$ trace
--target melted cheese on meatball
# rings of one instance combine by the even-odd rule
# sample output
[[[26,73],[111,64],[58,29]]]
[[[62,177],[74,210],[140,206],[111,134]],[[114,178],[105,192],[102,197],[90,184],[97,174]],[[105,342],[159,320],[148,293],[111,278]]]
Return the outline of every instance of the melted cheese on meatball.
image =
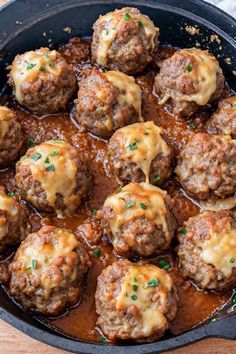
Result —
[[[9,108],[4,106],[0,106],[0,144],[2,143],[5,136],[9,129],[9,121],[13,119],[14,119],[14,115],[12,111]]]
[[[215,266],[217,270],[221,271],[225,277],[230,277],[234,268],[236,267],[236,230],[231,228],[230,222],[219,232],[215,232],[214,230],[210,230],[209,237],[210,238],[202,242],[199,240],[197,244],[202,250],[200,256],[205,263],[211,264]]]
[[[137,218],[144,217],[148,220],[155,223],[158,227],[162,226],[166,239],[170,241],[171,236],[167,226],[166,217],[167,212],[164,199],[167,192],[148,183],[141,182],[143,183],[131,183],[121,188],[114,194],[108,197],[104,203],[104,207],[113,210],[114,212],[113,216],[109,218],[109,223],[111,231],[114,237],[114,245],[117,243],[121,226]]]
[[[40,279],[40,284],[44,291],[46,296],[50,294],[50,290],[60,285],[60,283],[68,274],[72,280],[76,278],[76,270],[74,266],[76,265],[78,257],[75,250],[78,246],[78,242],[74,234],[69,230],[65,229],[55,228],[53,231],[53,235],[49,235],[47,242],[41,241],[40,236],[34,239],[34,243],[25,242],[20,246],[16,255],[15,260],[21,263],[21,267],[17,272],[25,272],[33,277],[33,278]],[[61,265],[61,271],[58,273],[53,265],[57,266]]]
[[[146,337],[150,336],[156,332],[159,328],[168,327],[168,322],[163,313],[163,309],[168,300],[168,294],[171,290],[173,283],[172,279],[167,272],[153,265],[148,264],[146,265],[137,265],[131,265],[121,282],[121,291],[116,300],[116,309],[119,310],[127,311],[129,307],[134,306],[138,309],[143,323],[143,335]]]
[[[125,127],[120,129],[115,133],[116,137],[120,142],[120,145],[125,147],[125,149],[122,158],[124,161],[127,160],[137,165],[141,169],[144,174],[146,178],[146,182],[148,183],[150,174],[151,164],[155,157],[159,155],[166,156],[170,155],[171,151],[166,142],[162,139],[161,134],[163,132],[163,128],[156,126],[153,122],[149,121],[144,123],[136,123]]]
[[[128,14],[130,22],[134,22],[139,25],[140,31],[144,30],[146,35],[149,40],[149,44],[147,49],[154,50],[156,45],[155,41],[159,28],[154,26],[153,22],[146,16],[141,14],[140,12],[131,12],[129,8],[124,8],[118,11],[110,12],[103,16],[100,16],[98,21],[103,24],[103,28],[99,36],[99,42],[96,55],[96,60],[98,64],[102,66],[106,66],[108,58],[108,52],[113,42],[119,34],[119,29],[122,24],[127,21],[125,18],[126,14]]]
[[[2,239],[8,232],[9,222],[13,223],[17,221],[19,213],[19,207],[14,199],[6,195],[4,191],[0,188],[0,210],[3,211],[7,212],[7,220],[4,216],[0,216],[0,239]]]
[[[16,98],[19,103],[23,104],[22,86],[27,85],[27,82],[31,83],[41,76],[49,75],[49,81],[51,76],[60,76],[61,72],[62,61],[58,62],[56,60],[59,54],[54,50],[51,51],[47,48],[42,48],[34,51],[30,51],[20,55],[16,56],[12,64],[11,69],[11,76],[14,83],[15,93]]]
[[[58,218],[63,218],[63,212],[56,206],[57,195],[63,195],[64,203],[68,210],[71,210],[71,206],[73,206],[77,198],[78,198],[75,192],[76,188],[76,184],[77,164],[71,157],[70,149],[71,145],[63,141],[57,140],[53,140],[42,143],[35,148],[33,155],[29,157],[23,157],[20,161],[22,165],[27,165],[30,169],[34,180],[38,181],[46,192],[49,205],[56,211]],[[28,192],[30,198],[30,189]]]

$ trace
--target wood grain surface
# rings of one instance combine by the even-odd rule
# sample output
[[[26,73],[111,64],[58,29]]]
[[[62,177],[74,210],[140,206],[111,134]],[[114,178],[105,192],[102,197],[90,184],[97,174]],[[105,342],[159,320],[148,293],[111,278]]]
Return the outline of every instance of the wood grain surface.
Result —
[[[37,354],[41,353],[46,354],[64,354],[68,352],[57,349],[39,342],[31,338],[4,322],[5,321],[0,320],[0,354]],[[236,354],[236,341],[232,341],[219,339],[207,339],[186,347],[173,351],[167,353],[170,354],[232,354]],[[0,0],[0,5],[8,1],[6,0]],[[234,3],[235,0],[230,0]]]

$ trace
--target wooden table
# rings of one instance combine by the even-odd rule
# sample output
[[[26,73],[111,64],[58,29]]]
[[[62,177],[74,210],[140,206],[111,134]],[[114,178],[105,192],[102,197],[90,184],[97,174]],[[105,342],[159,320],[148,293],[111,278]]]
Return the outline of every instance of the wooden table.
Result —
[[[69,352],[63,351],[41,343],[31,338],[7,324],[4,321],[0,320],[0,354],[37,354],[41,353],[46,354],[64,354]],[[217,339],[207,339],[181,349],[169,352],[168,354],[231,354],[236,354],[236,342],[227,340]],[[0,5],[8,1],[6,0],[0,0]]]

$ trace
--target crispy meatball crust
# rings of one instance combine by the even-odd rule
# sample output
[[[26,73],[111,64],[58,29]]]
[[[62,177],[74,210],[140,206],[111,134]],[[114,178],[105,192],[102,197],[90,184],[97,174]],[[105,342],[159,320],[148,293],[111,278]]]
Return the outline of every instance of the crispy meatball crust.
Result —
[[[146,340],[153,341],[161,337],[169,326],[170,321],[175,317],[177,306],[178,297],[176,288],[169,274],[165,271],[153,265],[148,264],[144,265],[134,264],[126,260],[120,260],[105,268],[98,278],[95,297],[96,305],[96,311],[99,317],[97,323],[107,337],[112,341],[119,339]],[[162,319],[160,322],[155,320],[155,311]],[[149,310],[151,316],[149,317]]]
[[[87,253],[81,244],[70,230],[57,228],[53,226],[44,226],[38,232],[30,234],[21,244],[10,266],[11,275],[10,286],[10,292],[14,299],[22,305],[26,309],[47,316],[57,315],[63,312],[69,306],[76,304],[81,294],[83,279],[90,263]]]
[[[232,96],[225,99],[219,102],[218,108],[216,112],[215,112],[207,123],[206,125],[207,131],[210,134],[216,134],[231,135],[232,139],[236,139],[236,96]]]
[[[166,192],[158,188],[147,183],[131,183],[119,189],[112,195],[107,198],[101,212],[98,213],[98,217],[102,220],[104,231],[104,235],[106,235],[113,245],[116,252],[120,254],[130,254],[135,253],[141,256],[148,256],[157,251],[161,251],[165,249],[169,246],[174,234],[176,227],[176,222],[172,211],[173,205],[172,200]]]
[[[18,54],[15,58],[11,66],[11,70],[9,76],[9,83],[12,87],[15,95],[18,102],[32,112],[39,115],[57,112],[64,108],[68,100],[76,90],[76,81],[75,74],[72,68],[67,64],[65,60],[57,51],[46,48],[41,48],[34,51],[30,51],[23,54]]]
[[[183,224],[183,229],[178,232],[178,239],[180,243],[178,249],[179,263],[183,276],[193,279],[200,288],[205,289],[218,291],[229,287],[236,283],[236,259],[224,252],[231,250],[232,254],[236,255],[236,224],[230,212],[224,211],[206,211],[191,218]],[[221,259],[227,258],[226,262],[232,265],[232,273],[228,275],[224,275],[223,267],[216,267],[212,262],[207,262],[205,258],[209,252],[209,246],[206,244],[214,237],[216,237],[216,243],[220,243],[226,230],[230,230],[235,233],[229,237],[233,240],[222,246],[221,243],[219,248],[210,246],[210,252],[215,251],[217,256]],[[217,236],[212,236],[214,232]]]
[[[103,16],[100,16],[93,26],[94,31],[92,41],[92,60],[98,64],[111,70],[121,71],[127,74],[135,74],[143,71],[148,64],[152,61],[154,53],[157,48],[158,44],[159,29],[155,26],[148,16],[142,15],[138,9],[126,7],[122,9],[111,12]]]
[[[183,150],[181,151],[175,171],[179,181],[188,194],[199,199],[206,199],[211,196],[214,196],[223,198],[232,194],[236,191],[236,146],[229,136],[217,135],[210,135],[206,133],[198,133],[192,137]]]
[[[31,228],[27,220],[27,216],[22,206],[18,203],[11,197],[6,194],[4,188],[0,186],[0,252],[4,251],[10,246],[14,246],[18,244],[25,239],[30,232]]]
[[[189,117],[198,111],[202,107],[219,99],[222,93],[224,85],[224,76],[215,57],[208,52],[200,49],[193,48],[191,49],[183,49],[177,52],[169,58],[164,61],[158,74],[155,79],[155,89],[157,93],[161,95],[161,100],[158,104],[163,104],[169,100],[173,107],[173,114]]]
[[[6,167],[12,162],[16,160],[18,156],[24,141],[24,138],[22,129],[21,124],[17,121],[16,116],[14,112],[8,108],[4,106],[0,106],[0,167]]]
[[[111,136],[115,130],[128,124],[134,123],[141,120],[141,90],[132,77],[129,77],[124,74],[112,72],[102,73],[94,68],[89,76],[81,80],[79,84],[79,89],[78,93],[76,119],[84,128],[96,135],[103,138],[107,138]],[[110,73],[120,76],[123,81],[131,82],[131,94],[136,96],[136,106],[128,103],[128,92],[123,92],[108,79]],[[122,94],[123,99],[120,98]]]
[[[137,182],[150,181],[154,184],[160,185],[170,177],[172,170],[172,152],[161,136],[162,129],[154,125],[153,122],[146,122],[144,123],[137,123],[120,129],[115,132],[111,138],[108,145],[108,151],[109,161],[114,175],[119,184],[126,184],[130,182]]]
[[[91,182],[91,176],[86,164],[82,161],[77,149],[64,141],[58,140],[51,140],[29,149],[17,164],[15,181],[20,193],[21,197],[29,202],[42,211],[51,213],[55,212],[59,218],[72,215],[79,206],[82,200],[88,192]]]

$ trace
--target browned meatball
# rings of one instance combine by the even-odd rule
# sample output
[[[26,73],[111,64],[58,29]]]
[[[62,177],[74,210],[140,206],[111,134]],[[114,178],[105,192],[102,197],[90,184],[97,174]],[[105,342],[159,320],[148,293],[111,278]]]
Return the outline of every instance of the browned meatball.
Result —
[[[31,229],[29,224],[27,221],[27,216],[23,208],[11,197],[6,194],[4,188],[0,186],[0,252],[5,251],[8,246],[14,246],[18,244],[23,240],[24,240],[29,233]]]
[[[26,154],[20,160],[17,165],[15,180],[21,196],[40,210],[48,212],[55,212],[58,217],[62,218],[66,216],[72,215],[81,203],[83,197],[88,193],[90,185],[91,179],[90,173],[85,163],[82,161],[78,152],[74,147],[64,141],[58,140],[51,140],[29,149]]]
[[[108,69],[121,71],[127,74],[134,74],[140,72],[152,61],[154,53],[158,44],[159,28],[155,27],[153,23],[148,16],[141,14],[139,9],[126,7],[121,9],[110,12],[103,16],[100,16],[93,26],[94,31],[92,41],[92,58],[94,62]]]
[[[95,298],[96,302],[96,311],[99,317],[97,323],[109,340],[113,341],[117,339],[147,340],[152,341],[161,337],[168,328],[171,320],[176,316],[178,296],[176,288],[170,275],[164,270],[150,264],[141,265],[132,263],[127,260],[120,260],[103,270],[102,274],[98,278]]]
[[[182,151],[181,151],[175,171],[179,181],[188,194],[200,199],[205,199],[209,197],[214,196],[223,198],[232,194],[236,191],[236,145],[229,136],[217,135],[210,135],[206,133],[198,133],[193,136]]]
[[[155,184],[160,184],[169,178],[172,170],[171,166],[172,158],[171,150],[161,136],[163,131],[163,129],[155,125],[153,122],[138,123],[127,126],[116,131],[109,141],[108,150],[109,160],[114,174],[119,184],[125,184],[131,182],[140,182],[145,181]]]
[[[11,273],[10,292],[13,297],[18,302],[26,309],[45,315],[57,315],[63,312],[69,306],[76,304],[79,299],[81,292],[83,279],[89,265],[89,260],[88,255],[82,245],[76,238],[72,231],[52,226],[44,226],[38,232],[30,234],[21,244],[10,266]]]
[[[15,160],[16,160],[18,156],[24,140],[22,128],[20,124],[16,119],[14,112],[8,108],[4,106],[0,106],[0,167],[5,167]]]
[[[191,49],[183,49],[177,52],[172,56],[164,61],[161,67],[159,74],[157,74],[155,81],[155,88],[157,93],[161,95],[161,101],[158,102],[161,105],[168,101],[173,105],[173,113],[178,115],[186,116],[190,116],[206,105],[220,98],[224,85],[224,77],[218,62],[215,57],[208,52],[200,49],[193,48]]]
[[[65,107],[68,100],[76,90],[76,78],[72,68],[68,65],[64,59],[57,51],[46,48],[41,48],[34,51],[30,51],[16,56],[11,66],[11,71],[9,75],[9,83],[13,88],[14,93],[18,102],[32,112],[38,114],[54,113]]]
[[[184,225],[182,230],[178,233],[178,239],[180,243],[178,250],[179,262],[180,267],[184,276],[193,279],[200,288],[207,289],[221,290],[235,284],[236,280],[236,223],[229,211],[206,211],[201,214],[190,218]]]
[[[219,102],[218,110],[214,113],[209,121],[208,121],[206,126],[207,128],[208,133],[213,134],[218,134],[231,135],[233,139],[236,139],[236,96],[232,96],[232,97],[227,98]]]
[[[150,184],[142,182],[143,183],[131,183],[115,191],[115,193],[108,197],[105,202],[101,213],[97,215],[102,219],[104,224],[104,233],[111,241],[116,252],[122,254],[128,254],[136,253],[141,256],[147,256],[152,254],[157,251],[162,251],[168,247],[173,237],[176,226],[176,222],[172,212],[172,200],[166,192]]]
[[[78,94],[76,118],[81,125],[94,134],[103,138],[106,138],[111,136],[115,130],[128,124],[142,120],[141,113],[141,89],[135,82],[134,78],[119,72],[110,71],[103,73],[99,72],[97,69],[93,69],[91,75],[80,81]]]

